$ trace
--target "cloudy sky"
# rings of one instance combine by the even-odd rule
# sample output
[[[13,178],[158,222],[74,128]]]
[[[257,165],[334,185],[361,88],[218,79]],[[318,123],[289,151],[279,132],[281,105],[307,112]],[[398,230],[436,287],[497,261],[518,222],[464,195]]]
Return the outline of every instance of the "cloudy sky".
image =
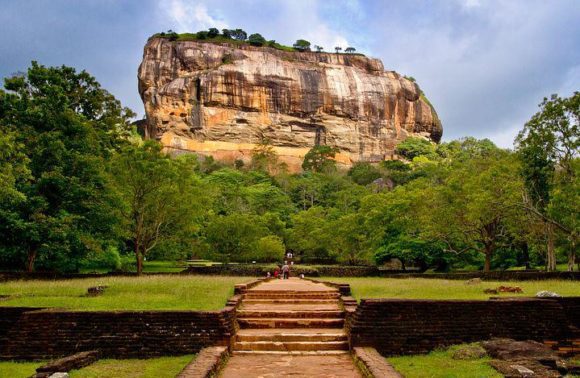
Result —
[[[501,146],[510,147],[517,132],[536,110],[543,97],[555,93],[567,97],[580,88],[580,2],[576,0],[537,1],[533,0],[423,0],[383,1],[379,0],[102,0],[0,0],[0,78],[26,69],[32,59],[46,65],[68,65],[87,70],[121,101],[142,116],[143,107],[138,94],[136,75],[144,44],[150,34],[171,29],[179,32],[196,31],[212,27],[242,28],[250,33],[258,32],[268,38],[290,45],[300,37],[327,48],[353,46],[359,51],[382,60],[386,68],[415,78],[434,105],[443,123],[445,141],[465,136],[488,137]]]

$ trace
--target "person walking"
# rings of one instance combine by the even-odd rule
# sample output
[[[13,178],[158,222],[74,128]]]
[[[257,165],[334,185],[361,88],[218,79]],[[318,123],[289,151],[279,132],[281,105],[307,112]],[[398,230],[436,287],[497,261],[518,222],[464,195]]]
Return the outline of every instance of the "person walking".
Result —
[[[288,264],[286,263],[285,263],[282,268],[283,275],[283,279],[287,279],[289,278],[289,274],[290,268]]]

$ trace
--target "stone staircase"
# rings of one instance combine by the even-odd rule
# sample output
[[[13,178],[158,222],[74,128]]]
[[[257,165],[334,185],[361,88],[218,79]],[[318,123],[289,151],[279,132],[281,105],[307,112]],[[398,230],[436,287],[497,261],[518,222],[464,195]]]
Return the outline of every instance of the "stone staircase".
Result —
[[[340,303],[340,294],[336,289],[320,284],[298,279],[274,280],[244,292],[240,307],[237,311],[237,320],[239,327],[233,347],[234,354],[297,354],[302,355],[341,354],[348,353],[349,345],[347,335],[343,328],[345,315]]]

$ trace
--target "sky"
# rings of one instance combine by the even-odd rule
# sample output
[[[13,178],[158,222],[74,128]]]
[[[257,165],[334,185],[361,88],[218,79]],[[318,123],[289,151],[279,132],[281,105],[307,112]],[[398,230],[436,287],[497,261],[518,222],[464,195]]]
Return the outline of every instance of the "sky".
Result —
[[[25,70],[33,59],[44,65],[65,65],[87,70],[108,90],[142,118],[144,111],[137,89],[137,71],[147,38],[154,33],[171,29],[178,32],[193,32],[210,28],[241,28],[288,45],[300,38],[332,51],[335,46],[354,46],[357,51],[382,60],[386,69],[414,77],[434,106],[442,122],[446,141],[467,136],[490,139],[502,147],[512,147],[514,138],[527,120],[536,112],[542,99],[554,93],[567,97],[580,89],[580,1],[576,0],[439,0],[164,0],[0,0],[0,78]]]

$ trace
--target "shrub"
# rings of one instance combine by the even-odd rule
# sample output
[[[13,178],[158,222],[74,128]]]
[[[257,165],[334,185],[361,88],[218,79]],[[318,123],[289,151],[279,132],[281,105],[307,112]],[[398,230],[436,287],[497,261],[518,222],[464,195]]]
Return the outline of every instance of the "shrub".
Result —
[[[254,249],[251,255],[253,256],[253,260],[261,262],[281,262],[283,259],[285,251],[285,246],[281,239],[277,236],[272,235],[268,235],[259,239],[255,244]]]

